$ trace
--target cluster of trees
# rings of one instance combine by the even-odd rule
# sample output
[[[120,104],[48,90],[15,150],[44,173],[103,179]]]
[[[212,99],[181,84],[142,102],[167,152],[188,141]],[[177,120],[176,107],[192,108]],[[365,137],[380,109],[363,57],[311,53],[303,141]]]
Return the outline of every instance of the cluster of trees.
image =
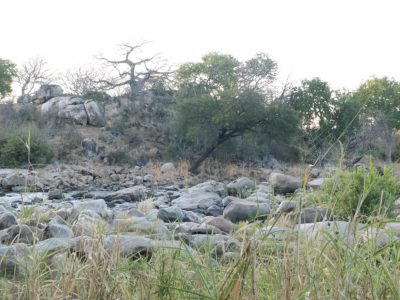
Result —
[[[354,91],[338,91],[331,88],[328,83],[318,78],[303,81],[297,85],[285,84],[280,90],[275,88],[278,69],[278,64],[263,52],[246,61],[242,62],[230,55],[210,53],[202,57],[200,62],[183,64],[174,72],[157,62],[157,56],[139,58],[136,54],[144,43],[122,45],[122,59],[109,59],[99,55],[98,59],[112,69],[107,78],[104,73],[92,68],[82,69],[64,74],[64,83],[71,91],[81,95],[95,91],[104,91],[126,86],[125,94],[133,98],[142,90],[151,88],[172,89],[175,101],[175,117],[171,125],[177,156],[184,155],[182,149],[189,153],[192,163],[191,171],[195,173],[204,160],[228,145],[233,152],[240,153],[239,148],[247,145],[251,147],[256,156],[262,158],[269,153],[279,158],[288,149],[293,149],[296,159],[303,159],[315,164],[327,157],[333,146],[340,141],[347,151],[351,151],[366,139],[368,134],[378,133],[378,139],[383,143],[386,160],[391,161],[395,135],[400,126],[400,83],[387,77],[370,79]],[[11,61],[0,59],[0,95],[3,97],[11,92],[11,85],[16,78],[21,88],[21,95],[30,94],[37,85],[51,81],[51,75],[44,60],[36,58],[18,68]]]

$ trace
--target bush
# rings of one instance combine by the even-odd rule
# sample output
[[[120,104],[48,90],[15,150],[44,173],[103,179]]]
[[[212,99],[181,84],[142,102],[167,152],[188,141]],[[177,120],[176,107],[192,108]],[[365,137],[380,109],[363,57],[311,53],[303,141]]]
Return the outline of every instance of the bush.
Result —
[[[113,151],[110,151],[107,156],[108,158],[108,162],[111,164],[128,164],[132,162],[132,159],[126,150],[117,150]]]
[[[0,135],[0,167],[21,167],[29,165],[29,163],[33,165],[48,163],[54,155],[50,147],[44,139],[42,139],[35,129],[31,130],[26,130],[17,130],[5,133],[1,132]],[[30,143],[30,150],[26,145]],[[28,152],[30,153],[30,162],[28,162],[29,157]]]
[[[341,217],[355,216],[354,215],[360,202],[361,203],[360,212],[361,215],[370,215],[381,210],[381,212],[387,211],[391,207],[393,203],[400,195],[400,182],[395,178],[391,169],[385,169],[381,175],[376,168],[371,165],[368,172],[364,171],[362,166],[352,171],[340,171],[325,183],[322,191],[329,194],[336,214]]]

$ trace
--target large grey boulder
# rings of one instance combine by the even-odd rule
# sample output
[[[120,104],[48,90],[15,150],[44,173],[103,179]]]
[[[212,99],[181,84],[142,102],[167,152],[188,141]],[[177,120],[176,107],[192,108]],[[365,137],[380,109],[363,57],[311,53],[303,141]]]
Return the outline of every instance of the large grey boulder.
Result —
[[[242,221],[252,221],[256,219],[266,219],[268,214],[270,213],[270,203],[259,203],[250,201],[242,200],[233,201],[224,209],[223,214],[224,217],[234,223]]]
[[[240,249],[240,243],[234,238],[226,235],[216,234],[211,235],[207,234],[197,234],[190,237],[189,242],[192,247],[201,251],[209,252],[209,251],[213,252],[218,256],[222,255],[227,252],[238,252]]]
[[[150,195],[149,191],[146,187],[142,185],[137,185],[139,186],[128,187],[130,188],[125,188],[110,194],[105,197],[105,200],[108,201],[118,200],[135,202],[138,201],[143,200],[145,197]]]
[[[34,175],[29,173],[26,171],[18,170],[14,170],[16,171],[11,172],[2,180],[1,185],[6,189],[10,189],[14,187],[31,187],[37,183],[37,180]]]
[[[76,216],[80,214],[93,212],[97,213],[100,217],[105,218],[110,215],[110,212],[107,207],[106,202],[102,199],[94,199],[96,200],[77,201],[73,202],[72,214]]]
[[[332,214],[328,209],[324,208],[316,208],[308,207],[310,208],[305,208],[301,209],[300,214],[300,219],[301,223],[311,223],[320,222],[333,219],[332,218]]]
[[[235,229],[235,225],[230,221],[222,217],[207,217],[203,224],[210,225],[214,226],[220,230],[226,233],[230,233]]]
[[[162,208],[158,210],[157,217],[163,221],[166,222],[181,222],[183,221],[185,217],[185,213],[181,208],[177,207],[169,207],[165,208]]]
[[[9,212],[4,212],[0,214],[0,230],[5,229],[17,224],[17,220],[14,214],[13,214]]]
[[[59,119],[63,120],[66,122],[71,122],[75,124],[81,125],[85,125],[88,123],[88,119],[87,114],[85,108],[83,104],[70,104],[72,105],[68,105],[63,108],[59,110],[57,115]]]
[[[280,194],[282,194],[293,193],[294,191],[302,186],[301,181],[301,180],[295,177],[275,172],[272,172],[269,179],[270,183],[273,187],[276,192]]]
[[[105,238],[104,243],[104,248],[109,254],[114,255],[118,255],[124,257],[138,258],[142,256],[147,257],[151,257],[152,253],[151,246],[151,240],[147,238],[138,236],[130,235],[110,235]]]
[[[201,209],[205,210],[214,205],[222,206],[222,201],[219,195],[215,193],[209,192],[196,192],[192,193],[184,193],[178,198],[172,201],[172,205],[176,206],[184,210],[194,210]]]
[[[325,239],[329,240],[332,236],[333,237],[344,239],[351,236],[351,232],[354,228],[351,227],[349,222],[341,221],[325,221],[321,222],[303,224],[295,225],[294,230],[295,232],[299,232],[303,237],[321,240]],[[361,228],[358,225],[356,228],[357,229]]]
[[[44,237],[45,239],[52,238],[71,238],[75,237],[73,232],[67,225],[54,223],[49,223],[45,229],[44,232]]]
[[[241,177],[231,182],[227,185],[228,193],[231,195],[237,195],[241,193],[250,191],[255,189],[256,185],[254,181],[246,177]]]
[[[216,193],[220,196],[223,197],[227,196],[227,186],[223,183],[218,182],[214,180],[210,180],[196,185],[188,189],[189,193],[200,192],[209,192]]]
[[[42,239],[43,235],[43,230],[33,226],[29,226],[24,224],[18,225],[13,225],[2,232],[1,237],[1,241],[3,244],[22,243],[31,244],[38,241]]]
[[[93,126],[102,127],[106,125],[106,119],[104,109],[99,103],[91,100],[84,102],[84,107],[86,111],[88,124]]]
[[[39,90],[35,92],[34,96],[32,97],[33,101],[37,102],[42,103],[50,99],[55,97],[60,96],[63,94],[63,90],[60,85],[50,84],[47,84],[40,86]]]

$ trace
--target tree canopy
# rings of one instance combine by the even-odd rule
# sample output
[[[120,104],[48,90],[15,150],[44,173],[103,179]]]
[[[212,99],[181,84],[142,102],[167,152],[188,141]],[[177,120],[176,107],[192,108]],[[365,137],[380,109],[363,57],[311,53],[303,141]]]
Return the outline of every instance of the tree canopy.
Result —
[[[10,93],[11,93],[13,80],[17,73],[16,72],[16,68],[15,64],[8,60],[2,59],[0,57],[0,97],[4,97]]]
[[[266,97],[269,87],[267,83],[275,79],[277,68],[277,64],[265,54],[259,54],[254,58],[245,62],[239,62],[234,56],[215,53],[204,55],[201,62],[184,64],[178,70],[176,75],[178,90],[175,95],[177,115],[172,129],[186,140],[198,143],[202,149],[201,153],[191,166],[191,171],[195,172],[202,162],[222,144],[232,138],[241,136],[247,132],[260,130],[267,125],[271,126],[267,131],[271,133],[275,131],[285,132],[285,128],[289,126],[290,122],[282,122],[283,117],[280,113],[279,103],[271,104],[272,100]],[[280,120],[281,128],[275,128]]]

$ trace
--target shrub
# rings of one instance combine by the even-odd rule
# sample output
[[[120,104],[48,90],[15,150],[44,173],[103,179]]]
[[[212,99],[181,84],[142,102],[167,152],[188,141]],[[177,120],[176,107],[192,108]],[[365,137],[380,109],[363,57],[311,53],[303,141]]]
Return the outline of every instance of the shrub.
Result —
[[[108,158],[108,162],[111,164],[127,164],[132,162],[132,159],[126,150],[117,150],[113,151],[110,151],[107,156]]]
[[[381,210],[381,212],[389,209],[393,203],[400,195],[400,182],[395,178],[391,169],[385,169],[381,175],[376,168],[371,165],[368,172],[364,171],[362,166],[352,171],[340,171],[325,183],[322,191],[329,194],[334,208],[335,213],[339,216],[344,217],[354,216],[360,204],[360,215],[370,215]]]
[[[50,147],[47,143],[35,130],[22,129],[4,133],[0,131],[0,167],[21,167],[29,164],[28,160],[29,158],[32,165],[48,163],[54,155]],[[28,151],[27,144],[31,144]],[[28,153],[30,154],[30,159],[28,154]]]

